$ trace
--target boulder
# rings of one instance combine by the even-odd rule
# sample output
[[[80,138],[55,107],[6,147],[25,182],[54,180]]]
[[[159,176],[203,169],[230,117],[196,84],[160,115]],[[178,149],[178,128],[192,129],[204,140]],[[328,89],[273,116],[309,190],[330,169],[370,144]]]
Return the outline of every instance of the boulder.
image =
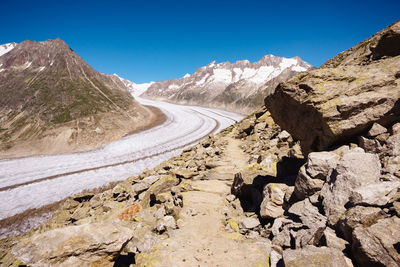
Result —
[[[386,217],[385,213],[382,209],[375,207],[371,207],[357,206],[349,209],[341,218],[338,223],[338,228],[344,237],[348,241],[352,241],[352,233],[354,229],[360,226],[364,227],[368,227],[373,224],[377,222],[378,220]]]
[[[380,177],[380,162],[377,155],[363,152],[358,149],[354,149],[344,153],[332,175],[328,178],[321,191],[322,202],[324,210],[330,224],[332,225],[336,224],[339,219],[346,211],[345,204],[348,202],[353,190],[359,187],[378,182]]]
[[[247,217],[239,221],[239,225],[238,223],[240,229],[252,229],[260,225],[260,221],[257,218]]]
[[[150,186],[150,187],[145,193],[142,200],[141,204],[143,208],[145,208],[149,207],[151,203],[150,203],[152,199],[156,200],[155,199],[157,195],[164,192],[172,187],[177,185],[178,183],[179,185],[179,179],[176,178],[171,176],[166,175],[161,178],[156,182]]]
[[[159,176],[151,176],[144,178],[137,183],[132,186],[132,190],[136,193],[134,194],[139,194],[145,191],[146,190],[160,178]]]
[[[199,174],[197,172],[193,172],[186,169],[177,169],[179,170],[174,170],[174,172],[177,178],[190,179]]]
[[[92,264],[101,263],[105,266],[112,266],[111,261],[117,257],[127,243],[131,240],[134,235],[134,231],[131,227],[127,227],[114,223],[98,223],[84,224],[76,226],[69,226],[62,228],[52,230],[42,233],[37,233],[29,237],[22,239],[11,251],[15,257],[30,266],[87,266]]]
[[[358,143],[360,147],[364,149],[366,152],[373,153],[379,153],[382,151],[382,147],[378,140],[365,138],[365,137],[360,136],[358,139]]]
[[[369,131],[368,130],[367,136],[370,137],[375,137],[379,135],[387,132],[387,129],[381,125],[377,123],[374,123]]]
[[[293,222],[292,220],[281,217],[276,219],[275,219],[273,224],[271,228],[271,232],[273,236],[272,243],[275,245],[282,247],[291,247],[293,238],[294,238],[292,233],[294,233],[300,229],[304,228],[304,227],[301,223]]]
[[[337,236],[334,230],[328,227],[324,230],[323,235],[324,239],[327,247],[329,247],[337,249],[341,251],[345,250],[347,245],[350,243],[341,238],[337,237]]]
[[[394,198],[396,194],[400,189],[400,182],[379,182],[381,183],[376,183],[363,186],[357,188],[352,191],[350,197],[350,203],[353,205],[362,205],[379,206],[383,206],[395,200]]]
[[[397,52],[383,53],[387,57],[375,57],[376,50],[384,41],[388,33],[395,31],[398,39],[398,30],[400,23],[399,21],[352,48],[341,53],[318,68],[296,76],[278,85],[274,93],[266,97],[265,104],[276,123],[286,130],[295,138],[300,141],[303,152],[307,154],[313,151],[322,151],[336,144],[341,143],[370,129],[374,122],[386,127],[400,120],[399,104],[400,96],[400,88],[397,81],[400,62],[400,57],[394,55],[400,54],[400,46],[390,46]]]
[[[289,209],[287,213],[292,214],[298,216],[304,225],[308,227],[310,229],[325,228],[326,226],[326,217],[319,213],[318,208],[312,205],[308,198],[304,200],[299,202],[294,203]]]
[[[399,266],[400,262],[400,218],[396,217],[389,218],[378,220],[378,222],[369,227],[357,227],[353,232],[353,242],[352,247],[353,255],[359,266],[388,266],[392,267]]]
[[[321,190],[323,186],[324,182],[323,180],[311,178],[307,173],[305,166],[302,166],[295,181],[295,185],[294,192],[296,196],[299,200],[302,200],[309,196],[313,195],[316,192]]]
[[[400,178],[400,156],[395,156],[397,157],[390,157],[385,160],[384,161],[384,171],[389,173],[395,175]]]
[[[157,222],[157,226],[156,228],[158,232],[161,232],[177,228],[176,222],[173,216],[167,215]]]
[[[395,133],[397,134],[394,134],[387,139],[387,145],[390,155],[396,157],[396,156],[400,156],[400,133]]]
[[[263,194],[263,200],[260,207],[260,214],[262,218],[276,218],[281,217],[284,213],[283,205],[284,201],[285,193],[289,186],[286,185],[286,184],[270,183],[264,187]]]
[[[305,229],[301,229],[296,232],[292,230],[291,233],[295,241],[295,247],[298,248],[302,248],[309,245],[317,245],[320,243],[322,235],[323,235],[324,228],[322,226],[321,228]]]
[[[284,266],[291,267],[305,267],[303,266],[312,267],[316,267],[323,266],[327,267],[348,266],[345,257],[341,251],[334,248],[309,246],[299,249],[288,249],[283,252],[283,258]]]
[[[316,179],[326,180],[326,178],[330,176],[332,172],[336,167],[340,159],[339,155],[336,153],[323,151],[325,152],[317,152],[311,153],[308,155],[307,166],[307,172],[310,176],[311,178]]]

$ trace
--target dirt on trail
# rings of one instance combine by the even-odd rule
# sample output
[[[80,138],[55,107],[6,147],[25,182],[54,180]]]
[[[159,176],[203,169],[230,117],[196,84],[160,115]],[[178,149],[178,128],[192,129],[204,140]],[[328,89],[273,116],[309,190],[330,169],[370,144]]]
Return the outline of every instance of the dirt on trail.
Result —
[[[139,254],[136,258],[136,265],[141,266],[269,266],[268,252],[269,246],[261,239],[249,239],[238,233],[238,228],[236,222],[236,211],[228,203],[225,197],[229,194],[234,175],[248,165],[246,156],[239,146],[241,141],[227,137],[228,143],[221,161],[228,163],[216,169],[202,180],[191,182],[192,190],[183,193],[183,207],[177,222],[179,229],[172,231],[169,238],[154,247],[149,251]],[[233,232],[230,227],[226,227],[227,217],[233,218],[230,220],[232,228],[236,228]]]

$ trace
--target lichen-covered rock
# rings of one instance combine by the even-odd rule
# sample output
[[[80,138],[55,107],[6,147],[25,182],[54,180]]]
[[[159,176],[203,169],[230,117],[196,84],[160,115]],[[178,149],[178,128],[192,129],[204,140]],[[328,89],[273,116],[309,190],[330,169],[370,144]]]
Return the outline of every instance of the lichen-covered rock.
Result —
[[[20,241],[11,251],[15,257],[30,266],[87,266],[93,263],[101,263],[105,266],[112,266],[112,262],[119,254],[124,247],[134,235],[134,231],[132,228],[109,222],[100,223],[84,224],[76,226],[68,226],[63,228],[51,230],[44,233],[35,234]]]
[[[326,243],[326,246],[329,247],[337,249],[341,251],[345,250],[347,245],[350,243],[343,239],[338,237],[333,229],[329,228],[326,228],[323,233],[324,238]]]
[[[318,208],[312,205],[308,198],[304,200],[299,202],[294,203],[288,210],[288,213],[298,216],[304,225],[311,229],[321,228],[325,228],[326,224],[326,217],[319,213]]]
[[[392,218],[381,219],[376,223],[369,227],[357,227],[353,232],[353,240],[352,249],[354,257],[359,265],[360,266],[382,266],[395,267],[399,266],[400,262],[399,244],[400,240],[400,219],[397,217],[390,217]]]
[[[323,199],[322,203],[326,215],[330,224],[332,225],[336,224],[339,219],[346,211],[345,204],[348,202],[353,190],[365,185],[376,183],[379,181],[381,168],[379,159],[377,155],[363,152],[356,149],[345,152],[331,176],[328,178],[321,191],[321,195]]]
[[[323,180],[319,179],[314,179],[310,177],[307,173],[306,168],[305,166],[302,166],[299,172],[295,182],[294,193],[299,200],[302,200],[307,197],[312,195],[316,192],[321,190],[323,186],[324,182]]]
[[[155,201],[156,196],[161,193],[165,192],[168,189],[179,184],[179,179],[175,178],[176,177],[166,175],[161,178],[156,182],[150,186],[150,187],[145,193],[142,200],[141,204],[143,208],[146,208],[150,206],[150,202],[153,197]]]
[[[319,266],[332,267],[342,266],[344,267],[348,266],[346,262],[345,257],[341,251],[333,248],[323,247],[307,246],[300,249],[288,249],[283,252],[283,261],[285,267],[305,267],[303,266],[312,267],[321,267]]]
[[[352,233],[354,229],[360,226],[363,227],[368,227],[374,224],[380,219],[384,218],[387,216],[383,210],[377,207],[371,207],[358,206],[348,209],[345,214],[340,219],[337,226],[340,231],[344,236],[347,241],[352,241]]]
[[[284,211],[283,206],[285,193],[288,188],[286,184],[271,183],[266,185],[263,191],[263,200],[260,207],[260,214],[262,218],[277,218],[283,215]]]
[[[363,186],[357,188],[352,191],[350,197],[350,203],[353,205],[362,205],[379,206],[383,206],[395,200],[394,198],[397,192],[400,191],[400,182],[379,182],[381,183],[376,183]]]
[[[257,218],[248,217],[250,218],[244,218],[238,222],[240,223],[238,224],[240,229],[252,229],[256,227],[261,224]]]
[[[284,83],[279,84],[274,93],[265,98],[265,103],[275,122],[290,133],[295,139],[299,139],[304,153],[326,149],[333,145],[347,140],[369,130],[375,121],[383,126],[388,126],[394,122],[400,120],[399,106],[400,90],[398,83],[398,75],[400,63],[400,46],[391,46],[392,52],[384,53],[386,57],[376,56],[376,48],[388,41],[385,36],[391,32],[396,39],[400,38],[400,20],[370,38],[330,60],[319,68],[297,76]]]

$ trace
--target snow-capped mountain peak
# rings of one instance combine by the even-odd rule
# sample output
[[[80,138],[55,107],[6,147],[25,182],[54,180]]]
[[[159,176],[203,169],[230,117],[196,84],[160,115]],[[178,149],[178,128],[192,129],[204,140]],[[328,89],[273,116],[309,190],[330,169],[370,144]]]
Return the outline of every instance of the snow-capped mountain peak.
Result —
[[[186,75],[179,79],[173,79],[168,81],[156,82],[151,85],[143,95],[155,99],[164,99],[173,102],[205,105],[221,108],[221,102],[225,105],[227,110],[236,110],[236,107],[233,108],[228,106],[233,102],[241,103],[240,106],[245,106],[243,112],[254,108],[250,106],[262,103],[262,100],[253,101],[254,97],[264,96],[274,88],[278,82],[283,81],[300,72],[306,71],[313,67],[298,57],[288,58],[266,55],[261,58],[258,62],[251,62],[248,60],[242,60],[232,63],[228,61],[220,63],[213,61],[205,66],[199,68],[190,76]]]
[[[14,43],[8,43],[1,45],[0,46],[0,56],[1,56],[7,53],[17,46],[17,43],[13,42]]]
[[[139,96],[145,92],[154,82],[153,82],[138,84],[135,83],[126,79],[120,77],[116,74],[112,74],[121,80],[123,82],[130,92],[134,97]]]

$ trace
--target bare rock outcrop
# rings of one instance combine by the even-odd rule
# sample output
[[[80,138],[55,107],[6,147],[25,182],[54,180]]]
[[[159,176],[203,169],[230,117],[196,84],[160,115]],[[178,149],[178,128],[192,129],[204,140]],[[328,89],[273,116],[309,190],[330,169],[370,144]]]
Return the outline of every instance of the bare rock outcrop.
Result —
[[[374,123],[378,123],[382,126],[388,126],[400,119],[400,86],[399,82],[400,64],[400,46],[396,45],[400,39],[400,20],[365,41],[331,59],[319,68],[297,76],[284,83],[279,84],[274,93],[265,99],[265,103],[275,121],[301,142],[303,152],[321,151],[369,130]]]

